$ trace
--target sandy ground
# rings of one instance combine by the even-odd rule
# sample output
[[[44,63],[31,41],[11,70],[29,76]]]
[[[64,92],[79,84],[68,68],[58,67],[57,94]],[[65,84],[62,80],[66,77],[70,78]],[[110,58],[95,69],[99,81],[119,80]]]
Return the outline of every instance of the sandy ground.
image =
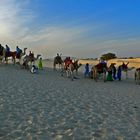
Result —
[[[92,79],[84,78],[83,73],[84,69],[84,65],[80,68],[80,72],[78,78],[72,81],[64,75],[64,77],[60,77],[60,70],[53,71],[52,66],[52,62],[46,60],[44,63],[45,68],[39,71],[39,74],[32,74],[28,71],[19,68],[19,66],[1,64],[0,67],[0,140],[140,140],[140,85],[135,85],[133,74],[134,71],[130,72],[128,80],[123,77],[121,82],[117,81],[103,83],[103,81],[96,82]]]

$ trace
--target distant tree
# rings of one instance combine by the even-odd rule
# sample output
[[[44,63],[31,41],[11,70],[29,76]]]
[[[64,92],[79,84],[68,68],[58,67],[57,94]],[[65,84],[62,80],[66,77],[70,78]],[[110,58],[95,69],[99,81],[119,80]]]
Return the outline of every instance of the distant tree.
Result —
[[[108,60],[112,59],[117,58],[115,54],[113,53],[106,53],[108,54],[103,54],[101,57],[102,60]]]

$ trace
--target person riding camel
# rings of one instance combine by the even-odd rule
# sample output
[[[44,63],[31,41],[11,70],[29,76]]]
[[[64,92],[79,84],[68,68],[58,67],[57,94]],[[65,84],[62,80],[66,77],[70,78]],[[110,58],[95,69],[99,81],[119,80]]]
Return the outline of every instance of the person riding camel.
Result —
[[[0,43],[0,55],[3,55],[3,48],[4,48]]]
[[[9,56],[10,52],[10,49],[8,45],[6,45],[5,56],[5,60],[6,62],[6,58]]]
[[[60,57],[58,53],[57,52],[57,56],[55,57]]]
[[[72,63],[72,59],[70,57],[66,57],[65,61],[64,59],[65,66],[67,66],[67,67]]]
[[[30,51],[29,52],[29,57],[32,59],[30,60],[34,60],[34,53]]]
[[[10,49],[8,45],[6,45],[6,56],[9,55],[10,51]]]
[[[17,45],[16,50],[16,57],[19,58],[21,53],[22,53],[22,51]]]
[[[57,53],[56,59],[59,61],[61,61],[61,55],[60,55]]]
[[[102,74],[104,67],[105,69],[107,67],[107,63],[103,60],[101,60],[96,66],[100,74],[101,72]]]

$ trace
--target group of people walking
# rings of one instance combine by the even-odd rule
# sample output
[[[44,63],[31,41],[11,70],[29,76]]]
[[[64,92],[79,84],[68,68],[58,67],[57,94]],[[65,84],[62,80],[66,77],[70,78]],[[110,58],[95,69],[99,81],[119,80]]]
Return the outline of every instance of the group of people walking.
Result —
[[[121,66],[115,67],[115,63],[112,63],[106,70],[107,74],[106,79],[108,81],[112,81],[117,80],[121,81],[122,73],[122,67]],[[90,77],[91,75],[92,69],[92,67],[90,71],[90,68],[89,63],[86,63],[85,67],[84,76],[84,77],[88,77],[86,76]],[[102,61],[98,64],[96,65],[100,66],[100,64],[107,65],[105,61]]]
[[[118,68],[116,68],[114,63],[110,65],[110,68],[109,66],[107,73],[108,71],[107,77],[107,81],[110,81],[117,80],[121,81],[122,71],[122,70],[121,66],[118,66]]]

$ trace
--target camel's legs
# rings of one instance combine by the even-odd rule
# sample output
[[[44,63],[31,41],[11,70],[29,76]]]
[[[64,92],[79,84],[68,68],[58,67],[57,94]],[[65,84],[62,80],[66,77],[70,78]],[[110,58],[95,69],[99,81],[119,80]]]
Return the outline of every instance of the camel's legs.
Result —
[[[97,83],[97,70],[93,69],[93,78]]]
[[[72,82],[74,78],[73,71],[70,70],[70,75]]]
[[[66,70],[66,73],[67,77],[70,77],[70,71],[68,70]]]

